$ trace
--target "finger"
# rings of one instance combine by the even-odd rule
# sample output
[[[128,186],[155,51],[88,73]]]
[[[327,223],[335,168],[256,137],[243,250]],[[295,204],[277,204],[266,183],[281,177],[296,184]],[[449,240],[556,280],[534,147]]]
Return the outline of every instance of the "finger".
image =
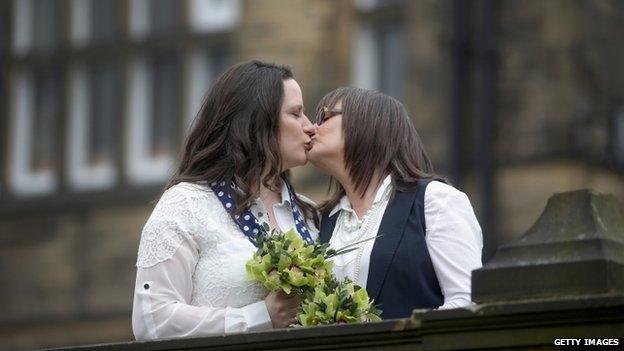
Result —
[[[288,310],[290,311],[288,311],[290,315],[294,315],[295,316],[301,312],[302,312],[302,310],[301,306],[297,306],[295,307]]]
[[[289,293],[291,294],[285,295],[290,299],[294,298],[299,299],[301,295],[300,294],[299,292],[293,291],[294,292]]]
[[[285,303],[290,304],[301,304],[301,300],[297,297],[293,297],[295,298],[288,298],[284,300]]]
[[[287,308],[292,309],[296,308],[301,307],[301,305],[300,301],[288,301],[287,305],[286,303]]]

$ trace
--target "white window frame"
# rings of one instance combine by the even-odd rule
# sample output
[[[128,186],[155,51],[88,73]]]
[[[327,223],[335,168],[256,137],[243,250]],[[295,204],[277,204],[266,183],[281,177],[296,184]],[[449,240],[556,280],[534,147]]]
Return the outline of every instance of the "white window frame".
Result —
[[[69,85],[70,93],[68,98],[69,118],[67,129],[68,140],[66,166],[69,186],[75,190],[92,190],[109,188],[113,186],[117,180],[117,173],[113,159],[109,159],[93,165],[90,161],[89,146],[90,117],[91,107],[90,92],[93,86],[89,84],[87,69],[84,63],[79,63],[72,68],[69,74]]]
[[[241,21],[242,5],[241,0],[230,0],[226,1],[220,0],[188,0],[188,4],[189,8],[188,12],[190,29],[195,32],[200,33],[209,33],[229,30],[234,28]]]
[[[149,71],[146,58],[142,56],[133,58],[130,62],[130,77],[126,116],[128,124],[126,134],[127,156],[125,162],[125,171],[130,182],[141,185],[162,183],[170,176],[174,163],[174,155],[153,155],[150,150],[152,143],[151,127],[152,119],[152,110],[151,106],[152,98],[152,85],[153,77]]]
[[[11,121],[9,137],[10,141],[9,154],[9,168],[8,181],[10,190],[17,195],[25,197],[49,194],[57,189],[57,177],[54,169],[50,168],[35,171],[31,167],[33,156],[33,141],[34,97],[34,78],[31,70],[24,68],[18,68],[11,79],[13,88],[10,92],[10,111]]]

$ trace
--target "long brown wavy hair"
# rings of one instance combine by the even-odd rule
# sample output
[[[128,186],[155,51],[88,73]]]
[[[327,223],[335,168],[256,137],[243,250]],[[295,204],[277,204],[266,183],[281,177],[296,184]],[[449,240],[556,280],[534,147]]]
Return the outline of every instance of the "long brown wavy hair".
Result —
[[[354,185],[357,193],[362,197],[373,180],[383,180],[387,175],[391,175],[393,185],[397,191],[410,191],[416,184],[417,180],[428,178],[443,180],[440,176],[436,175],[432,163],[425,150],[422,142],[403,104],[394,98],[377,91],[351,87],[341,87],[324,95],[316,109],[317,123],[321,122],[323,107],[333,108],[340,100],[342,104],[342,130],[345,146],[344,160],[347,172]],[[335,178],[331,177],[329,188],[330,197],[319,209],[324,213],[330,211],[345,194],[345,190]],[[375,175],[382,179],[374,179]]]
[[[290,183],[290,175],[288,171],[280,172],[282,165],[279,149],[279,118],[284,95],[283,81],[294,78],[291,67],[253,60],[232,66],[219,76],[211,86],[196,117],[191,131],[185,141],[179,166],[166,186],[166,190],[181,182],[221,182],[232,183],[237,187],[231,194],[237,205],[232,214],[236,215],[249,208],[254,199],[258,197],[261,184],[277,192],[282,180]],[[293,193],[295,203],[304,211],[303,215],[318,224],[318,217],[314,208]]]

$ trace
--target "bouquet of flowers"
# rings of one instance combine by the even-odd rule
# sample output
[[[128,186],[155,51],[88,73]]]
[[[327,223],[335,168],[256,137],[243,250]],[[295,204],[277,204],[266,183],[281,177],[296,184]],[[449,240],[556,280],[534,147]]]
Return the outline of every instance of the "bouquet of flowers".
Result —
[[[380,317],[381,311],[375,308],[366,291],[366,290],[354,284],[347,278],[341,282],[337,281],[335,277],[332,275],[327,277],[316,285],[314,291],[304,291],[303,310],[298,316],[299,323],[303,326],[326,324],[336,324],[357,323],[375,321],[381,321]]]
[[[250,279],[261,283],[269,290],[274,291],[281,290],[288,294],[295,290],[302,293],[303,311],[298,317],[300,324],[305,326],[321,324],[350,323],[379,320],[380,311],[374,308],[365,290],[355,285],[350,281],[338,282],[332,272],[333,263],[329,259],[335,256],[357,249],[355,246],[366,240],[352,244],[338,250],[331,249],[328,244],[307,244],[294,229],[284,233],[274,231],[269,235],[260,235],[255,238],[255,244],[258,249],[246,264],[247,274]]]

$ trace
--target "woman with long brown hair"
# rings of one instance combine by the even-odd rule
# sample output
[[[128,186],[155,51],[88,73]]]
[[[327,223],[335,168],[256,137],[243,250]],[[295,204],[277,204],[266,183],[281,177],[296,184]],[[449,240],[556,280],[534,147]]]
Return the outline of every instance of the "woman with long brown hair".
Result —
[[[217,78],[208,92],[184,147],[180,164],[144,227],[139,245],[133,312],[133,331],[138,340],[260,330],[287,326],[293,322],[300,305],[298,297],[275,292],[269,293],[259,284],[246,280],[245,264],[256,249],[252,243],[254,236],[266,234],[272,229],[287,231],[294,228],[307,242],[316,239],[315,224],[318,220],[314,207],[293,192],[289,182],[289,169],[305,164],[315,128],[304,114],[301,90],[288,67],[254,60],[233,66]]]
[[[312,137],[313,145],[308,154],[310,162],[331,176],[331,197],[321,208],[320,240],[338,248],[366,239],[376,238],[360,245],[357,250],[334,258],[334,271],[338,277],[349,277],[357,284],[366,288],[369,294],[380,306],[383,319],[409,317],[415,308],[455,308],[471,304],[470,294],[471,270],[481,267],[482,233],[468,198],[436,175],[418,134],[403,105],[394,98],[376,91],[346,87],[329,92],[317,106],[317,133]]]

